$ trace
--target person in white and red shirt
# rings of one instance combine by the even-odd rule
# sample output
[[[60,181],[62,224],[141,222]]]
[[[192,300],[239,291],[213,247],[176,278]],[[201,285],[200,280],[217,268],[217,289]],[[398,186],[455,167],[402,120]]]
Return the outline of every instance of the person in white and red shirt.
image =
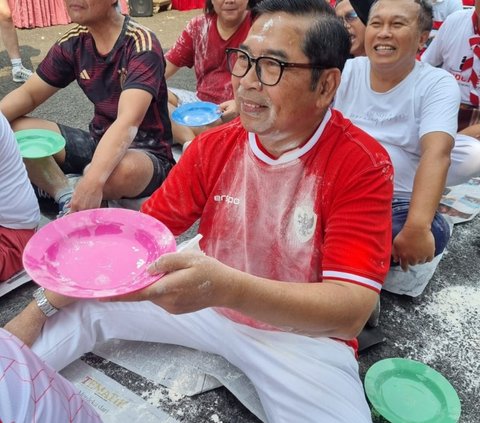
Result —
[[[475,47],[480,50],[480,34],[479,29],[480,1],[476,0],[474,8],[456,12],[448,17],[438,32],[435,38],[422,56],[422,60],[434,66],[440,66],[455,77],[461,92],[461,103],[458,116],[458,129],[464,134],[480,139],[480,126],[479,97],[480,89],[476,83],[480,74],[480,57],[474,54]]]
[[[0,111],[0,282],[4,282],[18,272],[23,269],[22,258],[24,247],[35,232],[40,220],[40,209],[25,168],[15,136],[5,116]]]
[[[192,143],[161,188],[142,206],[142,211],[164,222],[178,236],[199,219],[199,232],[204,236],[200,245],[205,254],[181,252],[165,255],[151,264],[151,272],[168,274],[147,288],[109,302],[73,301],[47,290],[45,299],[61,311],[47,319],[35,301],[6,326],[30,343],[40,334],[33,345],[34,352],[59,369],[103,340],[113,338],[136,339],[177,344],[222,355],[251,379],[269,422],[371,422],[371,416],[358,373],[355,339],[373,310],[389,266],[391,239],[392,164],[384,147],[330,107],[350,48],[348,32],[326,2],[315,0],[265,0],[257,5],[258,16],[243,44],[226,52],[240,118],[201,134]]]

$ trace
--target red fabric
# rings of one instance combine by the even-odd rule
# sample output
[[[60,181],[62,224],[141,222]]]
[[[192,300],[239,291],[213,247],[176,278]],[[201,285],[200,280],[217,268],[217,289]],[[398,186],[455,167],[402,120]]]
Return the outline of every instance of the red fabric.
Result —
[[[438,30],[441,26],[443,23],[443,21],[433,21],[432,29],[434,30]]]
[[[474,6],[475,0],[463,0],[463,5],[466,6]]]
[[[64,0],[8,0],[11,9],[14,25],[18,28],[26,28],[45,27],[57,25],[64,25],[70,23],[71,21],[65,6]],[[120,0],[121,12],[128,15],[128,6],[126,0]]]
[[[16,273],[23,269],[22,258],[23,251],[25,246],[36,230],[30,229],[26,230],[5,228],[5,227],[0,226],[0,283],[8,279]]]
[[[172,9],[181,10],[181,11],[194,9],[203,8],[205,4],[205,0],[173,0],[171,1]]]
[[[277,280],[305,283],[333,279],[359,284],[378,292],[389,268],[391,245],[391,221],[392,167],[386,151],[368,135],[353,125],[334,109],[331,117],[319,139],[306,153],[288,163],[271,165],[259,159],[238,119],[202,134],[195,139],[162,185],[142,206],[142,212],[149,214],[166,224],[174,234],[181,234],[200,217],[199,233],[204,236],[200,244],[205,253],[232,267],[257,276]],[[272,329],[270,325],[259,322],[233,310],[217,309],[223,314],[237,322],[259,328]]]
[[[480,60],[480,36],[477,13],[474,11],[472,15],[472,22],[474,35],[470,37],[469,42],[471,49],[472,47],[473,56],[469,58],[463,63],[462,72],[471,68],[471,74],[469,80],[471,84],[470,97],[470,101],[473,106],[478,108],[480,102],[479,99],[479,94],[478,90],[479,78],[480,77],[479,72],[480,68],[479,64]]]
[[[187,25],[172,47],[165,56],[168,61],[178,67],[194,67],[197,84],[197,95],[199,99],[217,104],[233,98],[233,93],[231,83],[231,77],[227,69],[225,49],[238,47],[245,39],[251,25],[250,11],[235,33],[227,40],[222,39],[217,28],[217,15],[205,14],[194,17]]]

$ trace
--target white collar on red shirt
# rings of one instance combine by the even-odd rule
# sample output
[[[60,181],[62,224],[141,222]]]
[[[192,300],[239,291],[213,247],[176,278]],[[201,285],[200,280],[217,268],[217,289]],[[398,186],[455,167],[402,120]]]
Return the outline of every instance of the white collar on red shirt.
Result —
[[[297,159],[304,155],[313,148],[320,138],[326,125],[330,119],[332,114],[330,109],[328,109],[322,121],[309,140],[300,147],[294,149],[286,152],[276,159],[268,155],[263,149],[255,133],[249,132],[248,137],[250,147],[255,156],[262,161],[270,165],[284,164]]]

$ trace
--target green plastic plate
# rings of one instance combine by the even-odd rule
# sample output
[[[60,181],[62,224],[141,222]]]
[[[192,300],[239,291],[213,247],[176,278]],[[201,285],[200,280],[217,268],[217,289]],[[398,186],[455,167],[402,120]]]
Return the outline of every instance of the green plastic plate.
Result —
[[[15,135],[22,157],[27,158],[38,158],[47,157],[59,152],[65,147],[65,140],[63,136],[56,132],[43,129],[29,129],[25,130],[16,131]]]
[[[369,368],[366,374],[364,383],[366,394],[370,402],[377,412],[391,423],[457,423],[461,413],[461,405],[456,391],[444,376],[430,367],[418,361],[400,358],[390,358],[379,361]]]

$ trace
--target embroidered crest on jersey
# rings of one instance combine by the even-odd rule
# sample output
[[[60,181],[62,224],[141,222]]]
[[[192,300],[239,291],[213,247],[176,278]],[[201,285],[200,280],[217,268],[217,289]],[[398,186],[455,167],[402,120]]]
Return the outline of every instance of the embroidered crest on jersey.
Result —
[[[314,212],[311,207],[302,205],[295,208],[293,219],[294,218],[293,226],[296,234],[298,238],[301,242],[306,242],[310,240],[314,234],[317,221],[317,216]]]
[[[127,74],[127,69],[123,67],[122,68],[118,70],[119,76],[120,85],[123,91],[125,80],[126,82]]]

